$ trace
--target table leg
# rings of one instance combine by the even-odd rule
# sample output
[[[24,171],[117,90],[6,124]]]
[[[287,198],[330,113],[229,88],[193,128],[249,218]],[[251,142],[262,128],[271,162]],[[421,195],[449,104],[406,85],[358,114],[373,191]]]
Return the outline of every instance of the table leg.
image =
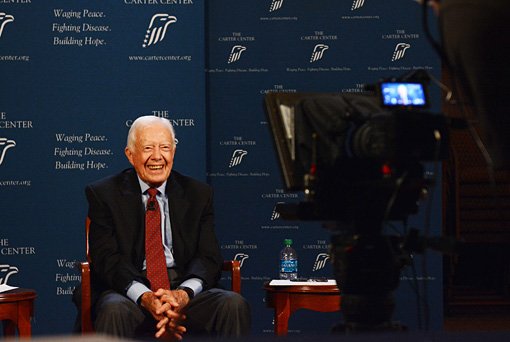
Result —
[[[20,337],[27,338],[31,338],[31,318],[33,314],[33,301],[22,301],[19,303],[18,314],[18,329]]]
[[[275,324],[274,322],[275,335],[280,336],[286,336],[288,328],[288,322],[290,315],[290,305],[289,294],[285,293],[276,293],[275,296],[274,306],[274,310]]]

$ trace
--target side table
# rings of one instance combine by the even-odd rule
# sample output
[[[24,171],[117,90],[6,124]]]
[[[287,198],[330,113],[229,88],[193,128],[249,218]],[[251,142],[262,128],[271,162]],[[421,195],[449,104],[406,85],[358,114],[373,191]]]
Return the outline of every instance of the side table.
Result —
[[[340,307],[341,294],[336,285],[319,285],[313,283],[302,285],[280,286],[272,286],[269,282],[265,282],[263,288],[266,292],[266,307],[274,309],[274,331],[276,336],[287,336],[288,322],[290,316],[295,310],[303,308],[315,311],[326,312],[339,311]]]
[[[3,332],[5,337],[13,337],[15,334],[16,325],[18,327],[19,337],[25,338],[27,337],[31,337],[31,317],[33,317],[34,311],[34,300],[37,296],[35,291],[30,289],[17,288],[15,289],[0,293],[0,320],[3,324]]]

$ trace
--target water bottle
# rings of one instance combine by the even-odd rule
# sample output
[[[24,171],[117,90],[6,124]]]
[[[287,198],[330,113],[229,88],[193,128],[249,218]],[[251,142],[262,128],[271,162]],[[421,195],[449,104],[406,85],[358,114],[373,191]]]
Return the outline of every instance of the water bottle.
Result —
[[[280,269],[279,273],[280,279],[284,279],[291,280],[297,278],[297,272],[298,268],[297,263],[297,254],[294,248],[292,248],[292,239],[285,239],[284,241],[285,247],[281,250],[280,255]]]

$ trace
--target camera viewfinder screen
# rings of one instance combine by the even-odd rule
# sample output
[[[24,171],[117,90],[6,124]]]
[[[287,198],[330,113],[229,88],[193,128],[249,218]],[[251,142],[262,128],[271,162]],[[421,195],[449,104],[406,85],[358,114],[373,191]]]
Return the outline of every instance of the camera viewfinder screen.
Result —
[[[381,83],[380,86],[383,104],[385,106],[416,106],[423,107],[427,106],[426,96],[423,84],[419,83]]]

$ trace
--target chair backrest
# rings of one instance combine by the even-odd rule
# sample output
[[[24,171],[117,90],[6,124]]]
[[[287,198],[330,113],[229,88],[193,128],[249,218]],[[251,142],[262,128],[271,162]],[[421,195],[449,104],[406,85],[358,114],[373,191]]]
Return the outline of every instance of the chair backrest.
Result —
[[[89,252],[89,235],[90,223],[91,221],[89,217],[87,215],[86,222],[86,254],[87,260],[90,264],[91,262]]]

